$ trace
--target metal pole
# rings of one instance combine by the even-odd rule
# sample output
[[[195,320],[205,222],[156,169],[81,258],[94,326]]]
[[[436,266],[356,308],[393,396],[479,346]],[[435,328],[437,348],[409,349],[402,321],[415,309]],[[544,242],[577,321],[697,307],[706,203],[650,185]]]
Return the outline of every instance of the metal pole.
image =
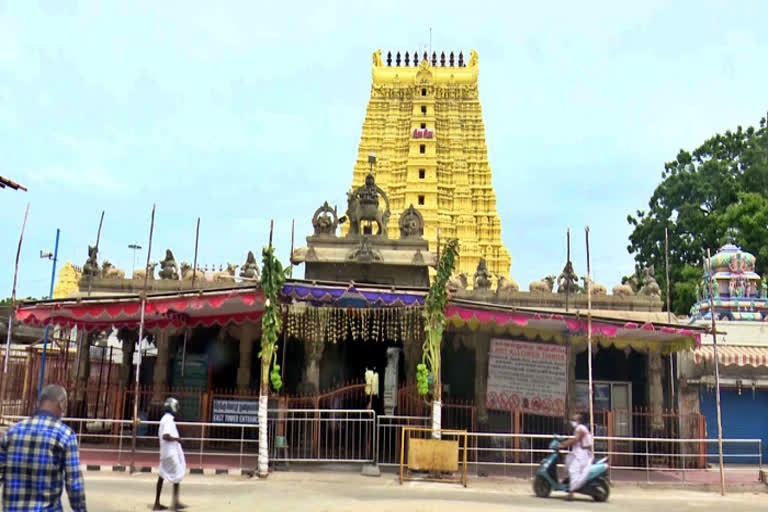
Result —
[[[717,414],[718,436],[719,467],[720,472],[721,496],[725,496],[725,484],[723,454],[722,420],[720,394],[720,384],[719,363],[717,349],[716,326],[713,291],[711,257],[709,248],[707,251],[707,277],[710,305],[710,309],[713,343],[713,353],[715,370],[716,388],[716,400]]]
[[[571,389],[570,391],[570,359],[572,355],[572,350],[570,336],[565,336],[566,360],[566,403],[564,408],[566,416],[565,420],[566,424],[573,411],[570,410],[571,401],[569,401]],[[567,252],[566,267],[570,260],[570,228],[567,228]],[[565,290],[565,312],[569,313],[569,290],[570,286],[568,285]],[[575,371],[574,373],[574,379],[575,377]]]
[[[590,431],[594,433],[593,394],[592,346],[592,328],[591,305],[591,277],[590,256],[589,227],[585,227],[586,243],[587,273],[587,328],[588,358],[588,371],[589,403],[590,427]]]
[[[291,243],[291,247],[290,251],[289,260],[290,268],[289,273],[289,277],[293,278],[292,277],[293,266],[292,257],[294,251],[294,247],[295,225],[295,219],[292,219]]]
[[[153,204],[151,216],[151,220],[147,258],[145,269],[145,276],[140,307],[140,317],[138,339],[138,357],[135,374],[135,392],[133,408],[133,420],[131,458],[131,473],[135,472],[135,461],[136,443],[138,424],[138,412],[140,371],[142,358],[141,347],[141,343],[143,335],[146,297],[152,242],[155,214],[155,204]]]
[[[570,260],[570,227],[567,230],[567,252],[566,267]],[[566,314],[569,310],[569,290],[570,286],[568,284],[565,288],[565,308]]]
[[[6,348],[4,356],[4,361],[2,379],[0,383],[0,417],[3,415],[5,402],[5,394],[7,383],[7,377],[10,346],[12,337],[12,326],[15,315],[16,303],[16,292],[20,255],[24,233],[28,217],[30,207],[29,202],[26,208],[16,255],[15,266],[11,299],[11,306],[7,328],[7,333]]]
[[[668,229],[665,227],[665,263],[666,285],[666,299],[668,323],[672,324],[671,303],[671,295],[670,291],[671,289],[669,269],[669,246]],[[673,360],[674,354],[670,352],[669,360],[670,402],[669,400],[670,408],[674,408],[675,382],[673,371],[674,371],[674,365]]]
[[[49,336],[50,325],[46,325],[44,333],[44,341],[42,354],[37,396],[38,398],[43,385],[46,362],[48,340]],[[60,235],[60,229],[56,229],[56,237],[51,276],[49,295],[49,299],[52,299],[53,292],[54,288],[57,259],[58,250]]]
[[[101,214],[97,235],[96,243],[95,247],[96,253],[96,258],[98,258],[98,252],[100,241],[100,236],[104,219],[105,211],[103,210]],[[87,294],[90,298],[91,292],[91,286],[93,278],[92,276],[89,276],[88,283],[88,287]],[[78,367],[78,377],[79,375],[79,365]]]
[[[192,287],[194,288],[196,277],[197,263],[198,251],[199,235],[200,221],[200,217],[197,218],[196,231],[195,248],[194,255],[193,268]],[[183,366],[182,368],[182,376],[183,374]],[[186,337],[184,342],[186,343]],[[185,348],[186,350],[186,344]]]

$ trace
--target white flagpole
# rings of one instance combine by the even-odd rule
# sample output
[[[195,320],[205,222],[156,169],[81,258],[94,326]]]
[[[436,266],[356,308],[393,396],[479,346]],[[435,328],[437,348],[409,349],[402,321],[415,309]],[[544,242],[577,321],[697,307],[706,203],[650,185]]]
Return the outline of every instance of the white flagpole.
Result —
[[[153,204],[151,219],[150,231],[144,282],[143,289],[141,296],[140,314],[140,318],[138,338],[138,357],[135,374],[135,391],[133,413],[132,456],[131,457],[131,473],[135,472],[135,460],[136,444],[138,424],[138,404],[140,397],[139,389],[140,377],[140,371],[142,359],[141,346],[144,329],[144,323],[146,296],[148,277],[150,271],[149,267],[151,254],[155,212],[155,204]]]
[[[593,398],[593,380],[592,357],[592,328],[591,305],[591,278],[590,255],[589,227],[585,227],[586,243],[587,273],[587,323],[588,363],[588,378],[589,400],[590,432],[594,433],[594,421]]]
[[[723,448],[722,420],[720,394],[720,385],[719,362],[717,350],[716,325],[715,312],[714,308],[713,285],[712,280],[713,276],[712,271],[710,250],[708,248],[707,253],[707,279],[710,303],[710,310],[712,331],[713,343],[713,351],[716,385],[716,402],[718,435],[718,444],[721,496],[725,496],[725,484],[724,471]]]

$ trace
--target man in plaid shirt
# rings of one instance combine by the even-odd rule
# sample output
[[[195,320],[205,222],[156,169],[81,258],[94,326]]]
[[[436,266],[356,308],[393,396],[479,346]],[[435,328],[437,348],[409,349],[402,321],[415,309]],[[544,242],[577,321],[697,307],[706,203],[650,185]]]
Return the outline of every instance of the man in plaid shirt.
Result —
[[[73,512],[86,512],[86,505],[84,484],[80,468],[78,449],[75,433],[59,419],[66,412],[67,394],[63,386],[49,385],[42,389],[38,410],[33,416],[10,427],[0,440],[0,482],[3,486],[3,511],[8,512],[24,512],[28,511],[63,512],[61,496],[65,485]]]

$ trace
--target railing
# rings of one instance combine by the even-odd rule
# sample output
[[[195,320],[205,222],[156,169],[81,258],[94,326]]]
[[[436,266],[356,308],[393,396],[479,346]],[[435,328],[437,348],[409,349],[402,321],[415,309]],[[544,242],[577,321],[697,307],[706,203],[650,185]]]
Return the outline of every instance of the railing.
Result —
[[[271,458],[278,462],[374,462],[376,449],[376,416],[373,410],[278,409],[269,411],[269,429],[270,447],[274,448]]]
[[[62,418],[77,434],[82,463],[89,465],[134,466],[138,468],[145,467],[156,467],[159,460],[159,438],[157,434],[160,421],[140,421],[136,433],[136,450],[132,450],[133,422],[126,420],[91,420],[80,418]],[[175,422],[180,431],[187,467],[240,468],[256,467],[258,449],[258,425],[197,422],[180,422]],[[10,420],[16,421],[27,418],[25,416],[6,416]]]
[[[385,468],[400,465],[400,446],[403,427],[430,427],[431,419],[424,416],[378,416],[371,410],[270,409],[268,413],[268,434],[271,462],[336,463],[377,463]],[[613,473],[634,480],[645,480],[650,483],[664,481],[701,481],[699,475],[711,473],[685,461],[701,458],[701,449],[687,451],[684,446],[717,448],[717,440],[695,438],[683,439],[595,436],[595,458],[607,456]],[[157,466],[159,446],[157,432],[159,421],[139,421],[136,432],[136,451],[132,451],[133,424],[127,420],[64,418],[78,434],[83,464],[147,467]],[[254,468],[257,462],[259,425],[179,421],[179,426],[188,467],[229,468]],[[541,459],[551,453],[549,446],[553,435],[485,432],[469,432],[467,446],[469,468],[477,475],[523,476],[532,477]],[[758,439],[724,439],[724,460],[727,472],[762,470],[762,441]],[[26,416],[6,416],[6,420],[17,421]],[[656,465],[660,457],[669,461],[664,465]]]

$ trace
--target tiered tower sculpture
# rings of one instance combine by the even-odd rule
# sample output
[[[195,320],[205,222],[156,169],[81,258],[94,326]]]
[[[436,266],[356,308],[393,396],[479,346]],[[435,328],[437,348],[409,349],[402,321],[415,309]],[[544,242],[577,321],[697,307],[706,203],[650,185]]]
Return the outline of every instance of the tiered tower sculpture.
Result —
[[[459,238],[460,252],[456,272],[473,275],[482,257],[491,273],[508,276],[511,262],[509,253],[501,240],[501,222],[497,212],[496,199],[491,180],[481,108],[478,98],[478,54],[472,50],[470,60],[465,63],[463,55],[428,53],[401,56],[388,53],[385,62],[379,49],[373,55],[372,86],[354,171],[352,190],[363,185],[370,170],[369,155],[375,153],[376,163],[373,169],[377,183],[389,196],[393,218],[399,218],[400,214],[412,205],[422,213],[424,222],[424,237],[429,243],[429,249],[435,252],[439,225],[442,238]],[[342,225],[344,234],[349,227]]]

